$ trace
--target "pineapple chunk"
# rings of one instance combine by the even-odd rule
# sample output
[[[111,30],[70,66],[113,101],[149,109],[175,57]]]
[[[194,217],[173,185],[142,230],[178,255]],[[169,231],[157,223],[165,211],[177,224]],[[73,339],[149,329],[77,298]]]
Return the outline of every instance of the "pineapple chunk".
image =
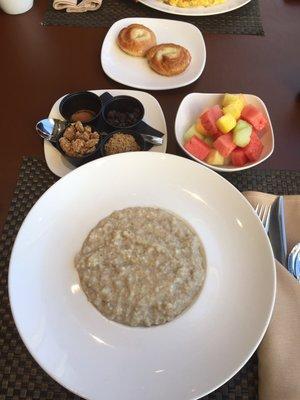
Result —
[[[197,131],[195,124],[194,124],[184,133],[183,138],[183,142],[185,143],[191,139],[191,137],[196,136],[201,139],[204,137]]]
[[[223,108],[224,107],[228,106],[228,105],[236,102],[237,101],[240,103],[242,108],[245,106],[246,102],[244,96],[241,94],[232,94],[226,93],[224,96],[222,103]]]
[[[233,102],[224,107],[223,106],[223,110],[224,114],[230,114],[237,120],[239,119],[243,108],[244,107],[241,101],[237,100]]]
[[[225,114],[216,121],[217,128],[223,133],[225,134],[231,131],[236,125],[236,121],[234,117],[230,114]]]
[[[213,149],[210,153],[205,160],[208,164],[213,165],[220,166],[224,164],[224,158],[217,150]]]

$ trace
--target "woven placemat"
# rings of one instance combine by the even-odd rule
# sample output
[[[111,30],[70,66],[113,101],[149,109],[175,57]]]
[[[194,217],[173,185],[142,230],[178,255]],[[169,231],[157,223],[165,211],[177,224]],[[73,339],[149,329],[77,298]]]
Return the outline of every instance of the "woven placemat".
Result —
[[[43,400],[80,399],[62,387],[49,377],[37,364],[30,355],[21,340],[14,324],[10,309],[7,290],[7,283],[8,267],[11,250],[17,233],[25,217],[31,208],[39,198],[58,178],[49,171],[44,161],[34,158],[23,158],[19,177],[7,219],[5,224],[0,243],[0,317],[1,321],[0,334],[0,400],[39,399]],[[300,172],[284,171],[263,171],[252,169],[241,173],[227,174],[226,176],[239,190],[260,190],[278,194],[295,194],[300,193]],[[257,400],[257,359],[255,354],[250,360],[230,381],[203,399],[209,400]]]
[[[198,27],[201,31],[205,32],[223,34],[239,34],[264,35],[263,27],[261,22],[259,5],[258,0],[252,0],[246,5],[236,10],[226,13],[213,16],[198,16],[194,17],[169,14],[156,10],[150,8],[140,3],[136,3],[132,0],[104,0],[100,9],[92,12],[78,13],[67,13],[63,11],[54,10],[52,6],[54,0],[50,0],[48,9],[44,17],[42,25],[60,25],[90,27],[101,27],[99,26],[109,27],[115,22],[120,19],[130,17],[145,17],[160,18],[178,20],[189,22]]]

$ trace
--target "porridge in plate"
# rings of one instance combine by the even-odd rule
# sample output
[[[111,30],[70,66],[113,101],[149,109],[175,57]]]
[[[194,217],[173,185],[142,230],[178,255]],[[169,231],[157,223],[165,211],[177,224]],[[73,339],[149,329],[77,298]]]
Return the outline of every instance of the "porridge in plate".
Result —
[[[174,214],[158,208],[146,207],[133,207],[114,212],[99,222],[89,234],[75,260],[75,265],[79,275],[81,286],[88,299],[103,315],[111,320],[130,326],[147,326],[163,324],[174,319],[191,305],[199,294],[205,278],[206,270],[204,251],[200,240],[197,234],[189,224]]]

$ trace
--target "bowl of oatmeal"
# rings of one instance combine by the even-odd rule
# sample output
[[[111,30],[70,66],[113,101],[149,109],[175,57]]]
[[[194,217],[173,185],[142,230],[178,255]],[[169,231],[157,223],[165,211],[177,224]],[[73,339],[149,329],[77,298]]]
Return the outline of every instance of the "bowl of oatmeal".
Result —
[[[268,238],[256,214],[240,192],[217,173],[193,161],[174,155],[140,151],[123,153],[97,159],[74,170],[58,181],[38,200],[24,221],[15,242],[10,262],[8,282],[10,303],[17,329],[31,355],[52,378],[77,395],[90,400],[106,399],[191,400],[200,398],[215,390],[238,372],[254,353],[267,329],[274,305],[276,281],[274,259]]]

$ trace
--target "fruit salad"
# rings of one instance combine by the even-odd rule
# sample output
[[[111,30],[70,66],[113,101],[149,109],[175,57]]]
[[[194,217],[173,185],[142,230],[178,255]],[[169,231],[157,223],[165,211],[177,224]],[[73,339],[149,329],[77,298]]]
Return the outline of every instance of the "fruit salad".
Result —
[[[184,147],[190,154],[202,161],[215,166],[222,166],[231,165],[237,167],[241,167],[248,163],[257,161],[260,157],[264,147],[262,143],[261,138],[265,132],[267,120],[261,110],[255,106],[246,103],[244,95],[240,94],[232,94],[226,93],[223,98],[221,105],[217,105],[205,110],[200,114],[195,122],[185,133],[183,137]]]

